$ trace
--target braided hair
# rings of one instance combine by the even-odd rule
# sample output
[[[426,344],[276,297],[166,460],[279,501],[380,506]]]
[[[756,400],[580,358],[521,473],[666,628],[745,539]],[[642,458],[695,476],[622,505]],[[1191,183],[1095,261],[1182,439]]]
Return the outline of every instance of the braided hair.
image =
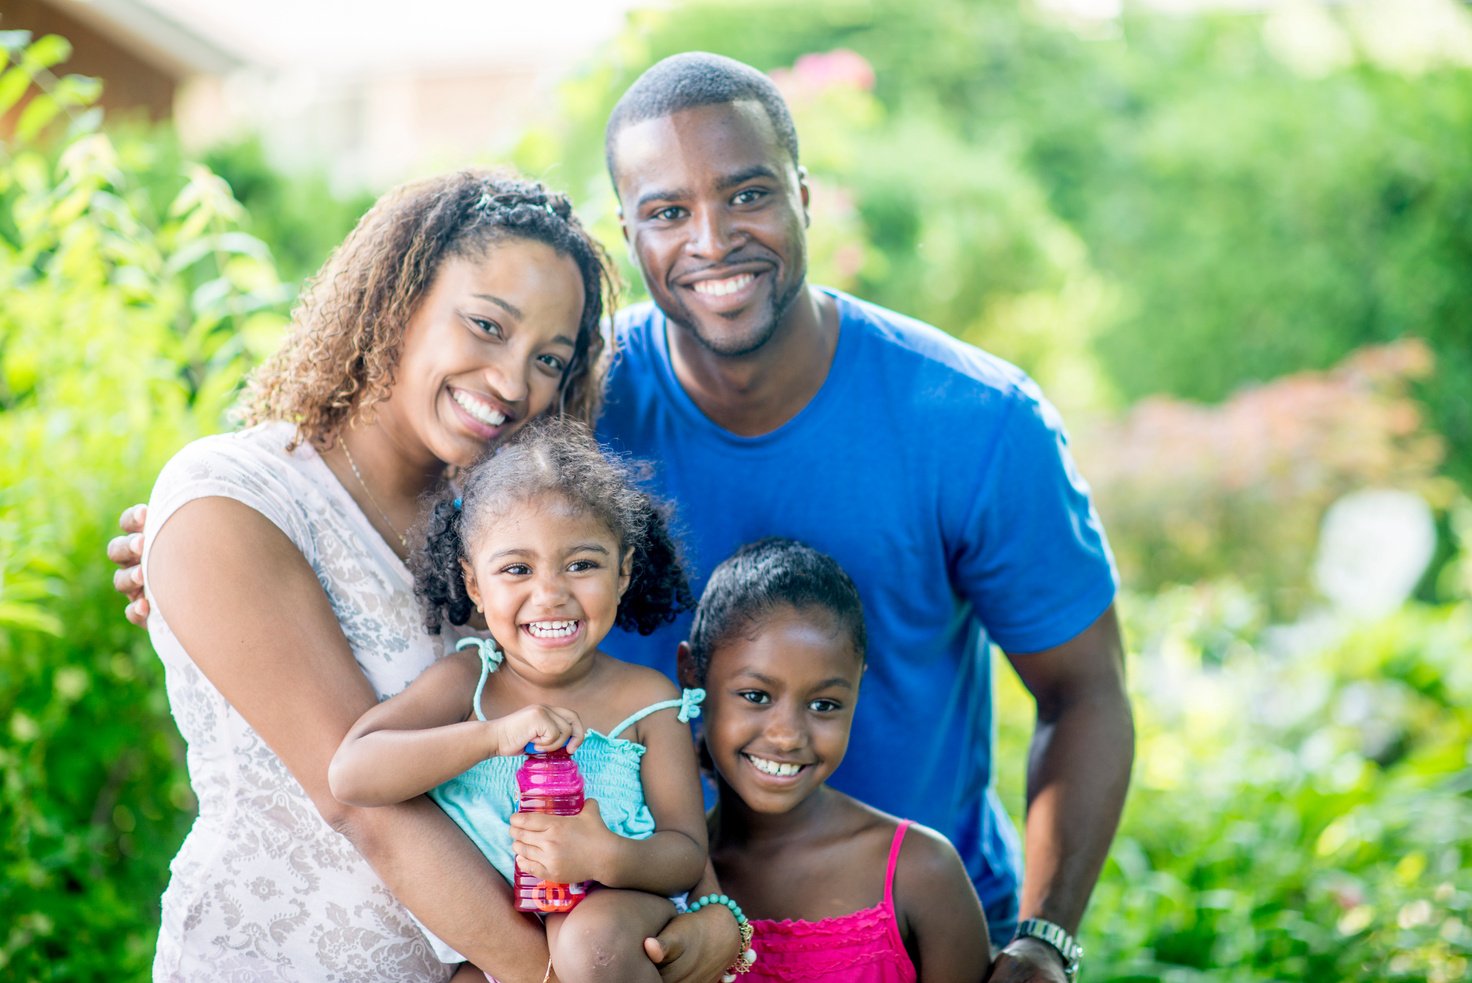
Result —
[[[615,280],[608,256],[574,215],[569,199],[537,183],[501,171],[468,169],[398,186],[378,200],[308,284],[293,314],[292,330],[282,345],[250,378],[235,415],[247,425],[269,420],[291,420],[297,427],[292,447],[304,439],[325,448],[348,423],[372,421],[372,407],[387,396],[394,382],[405,329],[447,258],[482,259],[497,243],[519,239],[542,243],[573,260],[581,275],[584,297],[573,355],[559,383],[560,412],[591,424],[601,403],[604,340],[600,325],[605,311],[614,308]]]
[[[695,606],[675,541],[670,533],[668,508],[638,488],[639,476],[629,462],[605,455],[584,425],[568,419],[546,418],[530,422],[502,446],[465,471],[461,491],[446,490],[431,503],[424,546],[411,557],[416,592],[424,605],[426,629],[438,634],[445,620],[456,626],[467,622],[474,606],[467,591],[462,561],[472,562],[470,551],[484,530],[516,504],[555,500],[597,517],[617,537],[621,554],[632,548],[631,579],[619,603],[615,625],[646,635]]]

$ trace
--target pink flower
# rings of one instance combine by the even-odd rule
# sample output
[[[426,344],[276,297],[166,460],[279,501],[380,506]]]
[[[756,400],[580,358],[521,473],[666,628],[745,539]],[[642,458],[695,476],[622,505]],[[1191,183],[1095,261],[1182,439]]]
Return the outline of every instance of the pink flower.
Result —
[[[872,65],[861,55],[849,49],[837,49],[827,52],[815,52],[800,56],[791,69],[775,69],[769,74],[788,101],[804,101],[827,90],[838,88],[871,91],[875,83],[875,75]]]

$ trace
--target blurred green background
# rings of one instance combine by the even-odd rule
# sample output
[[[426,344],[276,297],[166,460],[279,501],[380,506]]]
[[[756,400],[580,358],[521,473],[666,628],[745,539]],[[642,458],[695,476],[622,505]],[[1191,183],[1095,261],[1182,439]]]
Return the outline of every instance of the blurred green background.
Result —
[[[1127,815],[1082,931],[1088,981],[1463,981],[1472,955],[1472,456],[1472,14],[1452,1],[1269,4],[1265,11],[1174,14],[1127,7],[1121,16],[1078,20],[1007,0],[816,0],[806,3],[681,3],[631,16],[620,38],[559,89],[559,113],[522,134],[509,159],[570,192],[616,255],[623,254],[602,162],[602,121],[622,88],[655,59],[682,49],[718,50],[773,73],[793,106],[813,187],[812,278],[930,321],[1029,369],[1063,410],[1118,554],[1140,745]],[[96,112],[97,82],[67,74],[68,43],[7,31],[0,80],[0,286],[0,912],[0,979],[146,979],[160,894],[193,805],[157,662],[143,633],[125,623],[102,551],[120,509],[145,497],[159,466],[186,440],[221,429],[241,375],[276,342],[295,291],[381,188],[342,195],[319,174],[278,173],[249,138],[187,158],[168,125],[114,125]],[[999,784],[1019,819],[1030,701],[1001,667]]]

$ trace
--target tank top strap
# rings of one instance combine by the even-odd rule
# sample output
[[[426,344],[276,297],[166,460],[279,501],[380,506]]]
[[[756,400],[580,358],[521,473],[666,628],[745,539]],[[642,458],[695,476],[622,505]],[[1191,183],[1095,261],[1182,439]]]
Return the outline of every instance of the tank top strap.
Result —
[[[884,895],[884,906],[893,914],[893,880],[903,840],[908,829],[914,822],[907,819],[901,821],[892,839],[885,878]]]
[[[497,670],[504,660],[504,654],[493,638],[483,638],[472,636],[461,639],[455,646],[457,652],[473,646],[477,647],[481,664],[481,672],[473,696],[473,708],[477,718],[481,721],[487,720],[483,712],[481,702],[483,691],[489,675]]]
[[[682,690],[681,698],[661,701],[642,708],[629,716],[609,733],[610,738],[617,738],[626,730],[646,717],[663,709],[678,708],[677,720],[681,723],[687,723],[692,719],[700,715],[700,705],[707,695],[702,688],[689,688]]]

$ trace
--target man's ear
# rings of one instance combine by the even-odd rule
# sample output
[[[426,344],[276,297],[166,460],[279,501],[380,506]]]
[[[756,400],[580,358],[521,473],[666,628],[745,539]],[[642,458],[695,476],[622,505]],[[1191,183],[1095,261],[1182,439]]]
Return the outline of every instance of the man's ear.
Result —
[[[467,594],[475,606],[477,611],[482,610],[481,596],[473,566],[466,560],[462,558],[460,561]]]
[[[694,688],[698,686],[696,668],[692,651],[687,641],[680,641],[677,650],[677,673],[682,688]]]
[[[803,211],[805,229],[811,226],[810,205],[810,190],[807,182],[808,172],[804,166],[798,165],[797,170],[798,183],[800,194],[800,198]]]

